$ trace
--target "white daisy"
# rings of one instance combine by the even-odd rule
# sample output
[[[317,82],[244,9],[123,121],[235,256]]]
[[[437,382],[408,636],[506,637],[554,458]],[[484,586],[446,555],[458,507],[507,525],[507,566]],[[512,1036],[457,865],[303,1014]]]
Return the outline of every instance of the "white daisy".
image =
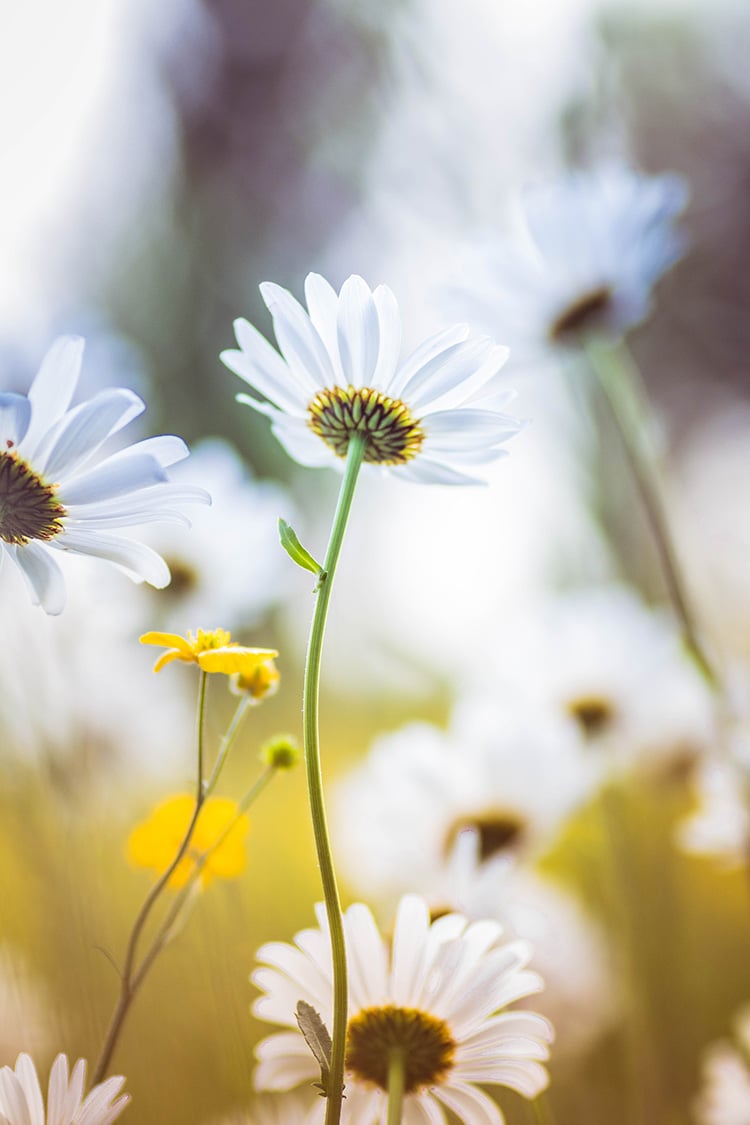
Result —
[[[729,1042],[714,1043],[705,1053],[703,1063],[703,1089],[695,1105],[695,1118],[699,1125],[748,1125],[750,1121],[750,1068],[747,1061],[750,1056],[750,1009],[744,1008],[735,1021],[736,1045]]]
[[[750,812],[742,777],[736,765],[730,760],[711,760],[704,764],[694,780],[699,807],[678,826],[677,840],[684,852],[717,857],[728,867],[747,864],[750,856]]]
[[[255,480],[234,448],[220,439],[203,440],[192,448],[188,469],[192,479],[199,479],[213,497],[212,507],[196,510],[189,529],[178,524],[166,524],[144,530],[144,538],[168,563],[172,582],[164,592],[148,598],[148,627],[182,632],[187,624],[218,622],[230,630],[257,625],[283,597],[289,584],[290,569],[280,564],[278,517],[282,515],[296,526],[296,514],[286,490],[276,482]],[[186,477],[182,465],[176,467],[173,479],[178,482]]]
[[[320,1100],[319,1094],[311,1088],[307,1090],[296,1090],[275,1094],[269,1093],[257,1095],[253,1100],[248,1112],[240,1111],[223,1118],[216,1125],[307,1125],[308,1121],[312,1125],[315,1118],[314,1110]]]
[[[426,723],[414,723],[376,740],[367,758],[335,787],[332,824],[342,869],[359,892],[390,900],[405,892],[432,887],[440,878],[460,831],[469,828],[477,831],[482,862],[498,856],[508,863],[534,860],[550,848],[561,825],[585,800],[591,789],[592,770],[586,760],[577,731],[553,717],[539,717],[489,699],[475,698],[457,707],[448,732]]]
[[[525,867],[509,863],[502,853],[482,860],[480,834],[475,828],[463,829],[432,884],[420,889],[435,918],[448,911],[460,912],[471,919],[491,918],[501,924],[507,937],[528,940],[534,952],[531,967],[543,977],[546,987],[534,1004],[540,1013],[550,1019],[556,1031],[556,1060],[583,1055],[619,1015],[617,991],[604,933],[570,893],[548,879]]]
[[[6,554],[16,563],[26,580],[35,604],[41,604],[48,614],[60,614],[65,603],[64,577],[50,549],[104,558],[126,571],[132,577],[162,588],[170,581],[168,567],[154,551],[135,540],[113,534],[111,529],[159,520],[184,520],[178,507],[186,502],[209,502],[203,489],[170,483],[166,468],[188,455],[184,441],[172,435],[150,438],[105,456],[100,452],[105,441],[142,412],[146,404],[128,389],[111,388],[74,407],[70,406],[80,372],[84,340],[63,336],[51,346],[27,395],[0,393],[0,563]]]
[[[504,239],[490,238],[484,241],[469,272],[471,283],[450,294],[471,312],[471,322],[493,332],[499,327],[512,346],[514,360],[536,358],[551,346],[575,344],[589,334],[602,334],[617,338],[648,314],[653,285],[683,252],[683,241],[673,222],[687,202],[687,186],[676,176],[647,177],[620,165],[589,172],[577,171],[556,182],[530,187],[521,200],[518,229]]]
[[[305,281],[306,311],[288,291],[272,283],[263,283],[260,290],[271,313],[281,356],[244,318],[234,321],[239,350],[225,350],[220,358],[261,396],[241,394],[236,398],[271,418],[273,432],[296,461],[307,466],[342,466],[353,432],[366,437],[364,460],[412,481],[446,484],[482,483],[473,470],[505,455],[499,447],[519,430],[521,423],[500,411],[512,396],[498,393],[494,380],[508,353],[487,339],[472,338],[463,324],[431,337],[400,363],[401,319],[395,296],[384,284],[371,291],[362,278],[353,274],[337,293],[323,277],[311,272]]]
[[[124,1082],[124,1077],[112,1077],[95,1087],[84,1097],[86,1062],[80,1058],[69,1075],[67,1055],[59,1054],[52,1065],[49,1079],[46,1112],[44,1099],[34,1064],[29,1055],[21,1053],[18,1057],[14,1070],[7,1066],[0,1069],[0,1125],[108,1125],[120,1115],[131,1098],[126,1094],[117,1096]]]
[[[470,923],[461,915],[449,913],[431,924],[426,904],[416,896],[406,896],[400,902],[391,948],[383,939],[367,906],[356,904],[345,913],[345,929],[350,976],[350,1000],[342,1123],[374,1125],[385,1121],[388,1065],[394,1052],[403,1052],[405,1071],[404,1121],[410,1125],[426,1122],[444,1125],[449,1110],[461,1121],[503,1125],[503,1114],[478,1085],[506,1085],[530,1099],[547,1087],[548,1075],[540,1061],[547,1059],[553,1028],[541,1015],[521,1010],[504,1011],[508,1005],[542,988],[541,978],[525,969],[532,950],[523,942],[501,942],[501,926],[489,921]],[[324,910],[318,906],[319,929],[299,932],[293,945],[278,942],[264,945],[257,954],[263,965],[251,978],[263,994],[254,1004],[254,1014],[291,1029],[263,1040],[257,1047],[256,1088],[282,1090],[320,1079],[320,1070],[296,1025],[295,1012],[300,999],[313,1006],[330,1029],[332,1010],[331,954]],[[323,1121],[326,1107],[321,1099],[316,1121]]]
[[[638,771],[664,781],[679,775],[713,744],[716,738],[713,700],[699,672],[691,662],[671,619],[665,613],[648,608],[634,592],[619,585],[577,589],[542,599],[504,622],[502,641],[487,658],[486,691],[506,691],[523,706],[539,711],[552,709],[556,715],[576,724],[605,775],[613,768]]]

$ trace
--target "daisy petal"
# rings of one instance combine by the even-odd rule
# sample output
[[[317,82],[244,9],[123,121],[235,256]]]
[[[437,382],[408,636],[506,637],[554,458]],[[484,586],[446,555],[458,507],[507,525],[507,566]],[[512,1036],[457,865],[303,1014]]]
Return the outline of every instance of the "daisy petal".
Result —
[[[6,545],[6,549],[13,558],[26,580],[32,595],[33,603],[41,606],[50,615],[60,615],[65,605],[65,589],[62,571],[44,546],[33,541],[23,546]]]
[[[62,550],[75,552],[108,560],[123,569],[132,578],[146,581],[159,590],[169,584],[170,574],[166,563],[154,550],[136,541],[95,531],[89,532],[83,529],[65,531],[53,541],[52,546]]]

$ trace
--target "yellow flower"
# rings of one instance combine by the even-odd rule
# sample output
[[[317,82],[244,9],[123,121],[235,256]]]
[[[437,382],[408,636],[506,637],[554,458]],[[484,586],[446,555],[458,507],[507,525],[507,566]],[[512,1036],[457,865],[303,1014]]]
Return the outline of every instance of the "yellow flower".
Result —
[[[231,641],[231,633],[220,628],[210,631],[198,629],[195,635],[189,630],[185,638],[177,634],[162,632],[149,632],[140,637],[142,644],[163,646],[168,650],[159,657],[154,667],[155,673],[174,660],[197,664],[203,671],[252,677],[259,667],[279,655],[276,650],[249,648]]]
[[[209,797],[201,809],[188,850],[169,879],[169,885],[175,889],[184,888],[195,868],[196,861],[209,851],[237,817],[236,822],[202,866],[199,878],[202,885],[206,886],[215,878],[231,879],[239,876],[244,871],[246,860],[244,843],[250,824],[248,816],[243,814],[237,818],[238,804],[229,798]],[[149,819],[137,826],[131,833],[127,843],[127,858],[134,866],[153,869],[158,876],[169,867],[183,840],[195,807],[195,798],[188,794],[179,794],[168,798],[155,807]]]
[[[274,694],[278,690],[280,675],[272,658],[256,665],[252,671],[240,673],[232,677],[230,688],[237,696],[246,694],[250,697],[253,704],[259,703],[266,697]]]

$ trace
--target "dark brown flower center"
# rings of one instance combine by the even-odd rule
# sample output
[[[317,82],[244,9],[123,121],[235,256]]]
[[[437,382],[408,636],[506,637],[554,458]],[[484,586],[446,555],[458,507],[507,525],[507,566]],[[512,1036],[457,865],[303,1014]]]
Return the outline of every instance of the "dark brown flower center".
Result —
[[[362,1082],[374,1084],[387,1091],[389,1066],[392,1057],[396,1052],[403,1058],[406,1094],[444,1081],[453,1066],[456,1047],[448,1026],[444,1021],[422,1010],[388,1005],[363,1009],[348,1022],[346,1069]]]
[[[364,462],[388,465],[403,464],[414,458],[421,448],[425,437],[424,430],[404,403],[370,388],[354,388],[351,384],[348,388],[338,387],[327,388],[319,392],[308,406],[308,425],[339,457],[346,458],[350,437],[356,432],[366,438]]]
[[[615,708],[611,701],[606,698],[592,695],[579,697],[568,701],[566,708],[568,712],[578,723],[587,738],[594,738],[603,733],[615,718]]]
[[[596,324],[611,302],[612,295],[609,287],[603,286],[582,295],[569,306],[561,311],[549,327],[549,338],[555,342],[572,342],[574,338],[582,335]]]
[[[63,530],[62,518],[67,514],[65,509],[59,502],[56,495],[56,486],[45,483],[37,473],[12,450],[0,451],[0,537],[4,542],[22,547],[32,540],[50,540]]]
[[[521,844],[526,833],[527,824],[519,813],[503,810],[490,810],[486,812],[460,818],[451,827],[446,837],[446,855],[451,852],[460,832],[470,829],[478,834],[478,857],[481,862],[485,862],[499,853],[513,851]]]

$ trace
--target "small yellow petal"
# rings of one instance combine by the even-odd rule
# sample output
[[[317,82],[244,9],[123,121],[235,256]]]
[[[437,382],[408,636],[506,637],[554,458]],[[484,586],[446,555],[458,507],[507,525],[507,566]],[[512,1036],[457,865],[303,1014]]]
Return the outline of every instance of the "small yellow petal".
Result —
[[[242,675],[250,675],[262,664],[278,655],[277,650],[256,649],[232,645],[199,653],[197,659],[200,666],[205,672],[215,672],[230,675],[238,673]]]
[[[164,632],[152,631],[144,634],[140,637],[140,643],[148,645],[158,645],[167,648],[175,648],[186,655],[191,654],[191,648],[187,640],[178,634]]]

